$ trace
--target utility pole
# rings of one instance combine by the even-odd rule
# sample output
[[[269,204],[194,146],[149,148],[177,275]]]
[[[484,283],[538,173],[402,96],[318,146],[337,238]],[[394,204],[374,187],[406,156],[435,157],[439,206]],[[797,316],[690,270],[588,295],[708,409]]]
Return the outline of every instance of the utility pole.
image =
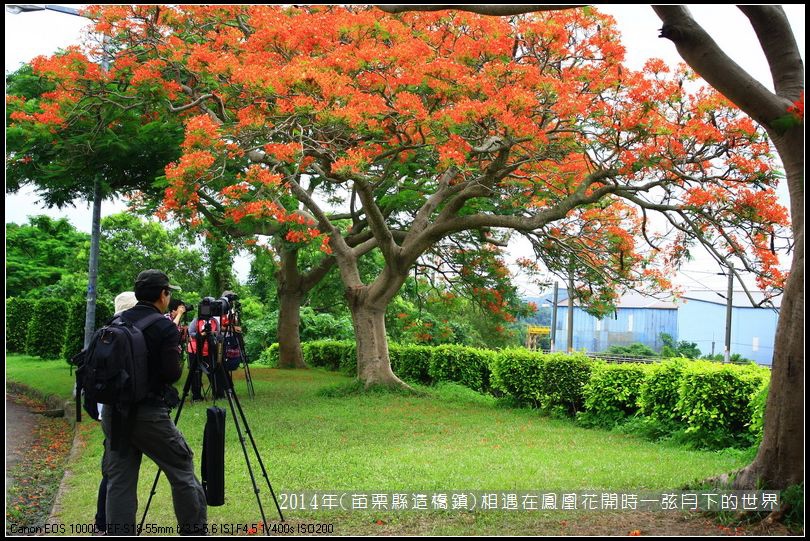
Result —
[[[554,286],[553,293],[552,316],[550,334],[550,351],[555,352],[556,331],[557,321],[558,290],[558,282],[555,281]]]
[[[732,306],[733,294],[733,289],[734,269],[733,264],[729,264],[728,273],[727,307],[726,314],[726,327],[725,340],[724,363],[730,363],[731,336]]]
[[[573,273],[569,274],[568,294],[567,333],[567,352],[572,353],[574,348],[573,347],[573,294],[574,288]]]

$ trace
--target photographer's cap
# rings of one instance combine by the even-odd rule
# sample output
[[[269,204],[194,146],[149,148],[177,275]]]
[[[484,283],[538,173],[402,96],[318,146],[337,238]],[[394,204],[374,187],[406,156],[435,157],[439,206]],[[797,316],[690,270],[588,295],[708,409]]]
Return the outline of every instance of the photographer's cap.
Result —
[[[181,290],[181,288],[170,284],[168,276],[164,272],[154,269],[149,269],[140,273],[137,278],[135,284],[135,289],[158,288],[177,290]]]

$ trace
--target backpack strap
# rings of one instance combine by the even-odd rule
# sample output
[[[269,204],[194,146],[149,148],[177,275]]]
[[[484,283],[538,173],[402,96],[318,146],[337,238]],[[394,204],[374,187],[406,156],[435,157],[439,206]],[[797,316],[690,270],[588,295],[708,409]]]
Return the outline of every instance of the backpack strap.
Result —
[[[163,314],[157,313],[152,313],[132,323],[136,327],[143,332],[146,328],[150,326],[157,321],[165,317]]]

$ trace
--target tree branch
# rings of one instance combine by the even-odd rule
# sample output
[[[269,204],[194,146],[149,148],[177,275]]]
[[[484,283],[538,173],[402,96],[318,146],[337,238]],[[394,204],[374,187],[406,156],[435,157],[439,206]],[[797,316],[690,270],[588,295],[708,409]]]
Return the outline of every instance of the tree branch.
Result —
[[[682,58],[705,80],[763,126],[769,127],[773,120],[785,114],[785,104],[729,57],[693,18],[685,6],[671,5],[665,6],[657,5],[652,7],[663,23],[660,36],[673,42]]]
[[[782,7],[777,5],[740,5],[739,8],[750,21],[764,52],[770,68],[776,94],[792,101],[798,98],[804,87],[804,67],[795,37]]]
[[[354,184],[368,219],[370,228],[377,239],[379,247],[386,261],[390,265],[396,265],[400,248],[394,240],[392,235],[385,222],[385,218],[382,213],[375,200],[370,186],[364,181],[357,179]]]
[[[531,12],[550,11],[583,7],[585,5],[376,5],[377,8],[385,12],[395,14],[410,11],[432,11],[455,10],[472,12],[484,15],[505,16],[522,14]]]

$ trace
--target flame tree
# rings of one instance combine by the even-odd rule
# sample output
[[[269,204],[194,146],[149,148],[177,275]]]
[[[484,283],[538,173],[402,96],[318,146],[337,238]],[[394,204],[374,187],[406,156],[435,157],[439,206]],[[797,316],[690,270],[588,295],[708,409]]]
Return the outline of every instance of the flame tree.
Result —
[[[699,240],[724,261],[732,252],[770,286],[781,282],[769,245],[786,223],[786,212],[776,204],[767,145],[761,133],[717,93],[704,89],[688,91],[693,76],[686,68],[670,74],[662,63],[653,61],[640,73],[622,67],[623,50],[611,18],[590,10],[521,16],[506,20],[461,13],[408,13],[390,16],[368,8],[283,8],[272,6],[197,6],[178,8],[117,6],[98,8],[99,28],[122,44],[118,64],[130,62],[132,79],[162,90],[172,109],[189,114],[183,156],[167,169],[168,186],[161,210],[194,226],[202,225],[201,214],[230,227],[283,227],[283,243],[315,242],[335,258],[357,332],[358,376],[366,384],[402,385],[390,369],[384,319],[386,307],[402,286],[412,265],[438,241],[465,231],[515,230],[532,238],[549,268],[569,270],[587,281],[591,305],[607,307],[623,284],[646,282],[667,288],[666,274],[684,256],[686,243]],[[379,248],[386,264],[375,279],[363,282],[356,266],[361,249]],[[658,213],[680,235],[672,241],[662,237],[648,222],[649,213]],[[366,237],[351,244],[346,233],[362,229]]]
[[[790,203],[792,237],[795,248],[781,306],[774,351],[771,389],[768,397],[763,441],[754,462],[736,475],[735,486],[739,488],[756,488],[763,485],[775,488],[784,488],[804,481],[804,378],[804,114],[804,67],[799,48],[789,21],[782,7],[773,5],[737,6],[750,23],[769,65],[774,91],[770,90],[744,70],[725,53],[684,6],[660,6],[652,6],[663,24],[660,37],[671,40],[684,60],[704,79],[759,124],[770,136],[785,167]],[[443,6],[388,5],[381,8],[392,13],[414,10],[462,9],[481,14],[505,16],[537,11],[551,11],[575,7],[558,5],[502,6],[491,5]]]

